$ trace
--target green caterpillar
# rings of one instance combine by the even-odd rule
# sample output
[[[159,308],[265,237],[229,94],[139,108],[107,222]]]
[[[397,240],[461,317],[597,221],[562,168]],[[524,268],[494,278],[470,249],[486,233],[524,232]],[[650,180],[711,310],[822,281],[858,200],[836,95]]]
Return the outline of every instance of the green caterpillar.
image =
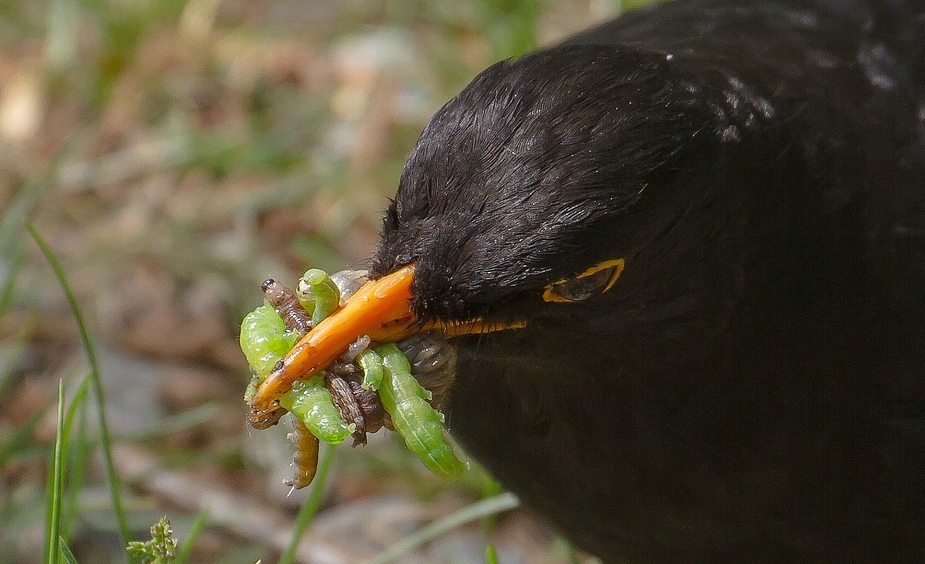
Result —
[[[288,330],[283,320],[269,303],[265,303],[246,315],[242,322],[239,340],[240,346],[254,374],[245,392],[245,401],[250,404],[258,386],[274,367],[294,345],[300,335],[296,332]]]
[[[344,421],[333,403],[331,392],[325,387],[323,375],[319,374],[307,380],[299,380],[294,383],[292,389],[280,398],[280,405],[289,411],[296,417],[304,423],[314,436],[331,444],[337,444],[343,441],[355,431],[355,426]]]
[[[410,373],[410,365],[406,357],[395,344],[387,344],[376,348],[376,352],[382,357],[382,363],[385,373],[379,388],[379,396],[384,408],[390,415],[395,429],[403,438],[407,447],[419,457],[427,468],[445,479],[454,479],[460,476],[468,467],[457,458],[450,443],[444,437],[442,425],[445,418],[428,403],[431,395]]]
[[[317,324],[333,312],[339,306],[340,296],[340,290],[327,274],[326,272],[320,269],[308,269],[300,279],[297,287],[296,294],[301,305],[312,317],[312,321]]]
[[[240,336],[240,345],[250,366],[259,376],[266,376],[294,345],[299,337],[298,333],[288,330],[282,319],[276,312],[272,306],[267,303],[247,314],[242,322]]]
[[[297,323],[306,313],[299,314],[300,303],[288,289],[269,278],[262,287],[269,300],[247,315],[242,323],[240,345],[255,375],[245,395],[246,400],[252,397],[256,387],[295,344],[308,328],[304,323]],[[323,378],[319,376],[306,381],[297,381],[291,390],[280,399],[280,405],[292,413],[318,438],[332,444],[341,443],[355,428],[344,422],[333,403],[331,394],[324,385]],[[312,268],[300,281],[301,295],[309,295],[314,313],[313,322],[319,321],[328,315],[338,305],[339,291],[324,271]]]
[[[419,457],[430,470],[446,479],[454,479],[467,469],[467,465],[458,459],[443,434],[443,415],[430,405],[431,393],[423,387],[411,373],[411,367],[405,354],[393,343],[360,352],[354,361],[363,374],[362,389],[378,391],[383,408],[389,413],[395,430],[402,436],[407,447]],[[301,278],[295,295],[279,283],[268,279],[262,287],[269,301],[247,315],[242,323],[240,341],[242,350],[255,373],[245,395],[246,401],[251,404],[256,388],[308,329],[322,320],[339,306],[340,291],[325,271],[310,269]],[[345,422],[334,402],[322,372],[293,384],[292,389],[280,398],[280,406],[291,412],[296,419],[295,432],[291,435],[296,448],[296,474],[289,483],[297,488],[307,485],[313,476],[317,455],[317,438],[336,445],[356,431],[356,425]]]
[[[384,375],[382,358],[374,349],[367,349],[359,354],[356,358],[355,362],[363,372],[364,378],[361,385],[364,389],[371,390],[378,390],[381,384]]]

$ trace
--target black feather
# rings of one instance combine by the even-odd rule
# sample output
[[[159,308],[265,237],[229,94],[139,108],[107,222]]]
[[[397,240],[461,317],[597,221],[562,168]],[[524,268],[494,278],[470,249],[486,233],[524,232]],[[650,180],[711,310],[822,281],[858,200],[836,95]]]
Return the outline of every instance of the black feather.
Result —
[[[415,261],[413,310],[424,319],[522,319],[527,328],[460,339],[457,383],[451,395],[453,432],[500,480],[582,546],[611,562],[925,561],[925,57],[925,9],[921,1],[736,2],[688,0],[636,11],[544,51],[491,66],[436,114],[413,149],[386,221],[373,269],[374,277]],[[626,269],[611,291],[579,303],[543,303],[543,287],[614,258],[626,258]]]

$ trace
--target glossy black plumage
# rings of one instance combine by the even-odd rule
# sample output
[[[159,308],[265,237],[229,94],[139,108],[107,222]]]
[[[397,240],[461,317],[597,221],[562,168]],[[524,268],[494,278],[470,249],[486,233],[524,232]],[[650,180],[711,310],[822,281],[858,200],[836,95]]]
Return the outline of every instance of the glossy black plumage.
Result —
[[[612,562],[906,562],[925,561],[925,39],[925,8],[921,2],[729,2],[692,0],[641,9],[547,50],[488,68],[434,116],[409,158],[375,258],[374,275],[416,262],[413,309],[423,319],[527,320],[527,328],[457,339],[459,360],[450,413],[451,432],[506,485],[582,547]],[[626,269],[610,291],[579,303],[544,303],[543,286],[613,258],[626,258]]]

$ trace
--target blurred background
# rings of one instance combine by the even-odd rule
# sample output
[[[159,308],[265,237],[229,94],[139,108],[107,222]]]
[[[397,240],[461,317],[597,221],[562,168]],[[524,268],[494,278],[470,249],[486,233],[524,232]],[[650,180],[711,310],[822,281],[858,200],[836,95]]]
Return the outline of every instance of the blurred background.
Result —
[[[242,394],[250,373],[236,342],[241,317],[262,302],[259,284],[269,275],[292,284],[308,265],[333,271],[362,264],[375,247],[381,214],[397,184],[404,159],[431,114],[488,64],[552,42],[629,7],[616,0],[416,0],[47,0],[1,0],[0,11],[0,562],[41,562],[49,502],[48,475],[55,444],[59,380],[64,384],[65,406],[75,406],[64,465],[62,535],[78,562],[127,562],[111,489],[118,489],[132,539],[143,539],[161,515],[168,515],[181,542],[198,516],[207,515],[188,561],[241,563],[276,562],[292,540],[295,515],[308,494],[283,487],[292,454],[283,425],[260,433],[247,429]],[[429,523],[502,491],[478,467],[450,485],[429,473],[390,433],[377,433],[366,448],[338,447],[317,515],[294,556],[297,562],[318,564],[362,562]],[[501,563],[591,563],[522,509],[515,509],[443,533],[398,562],[484,563],[487,544],[495,547]],[[65,291],[25,225],[31,224],[59,260],[88,331],[92,363]],[[100,377],[112,445],[107,450],[98,422],[94,378]],[[106,451],[110,452],[119,480],[106,481]]]

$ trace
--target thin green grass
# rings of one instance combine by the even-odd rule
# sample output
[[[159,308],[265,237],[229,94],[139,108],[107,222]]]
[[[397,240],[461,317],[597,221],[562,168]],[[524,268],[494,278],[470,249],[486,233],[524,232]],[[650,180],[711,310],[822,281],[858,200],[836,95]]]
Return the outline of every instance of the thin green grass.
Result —
[[[175,433],[197,428],[205,425],[221,412],[223,407],[215,403],[211,403],[195,407],[191,409],[161,418],[152,426],[130,433],[118,433],[116,437],[120,440],[130,441],[136,443],[145,443]],[[198,452],[196,456],[202,456]]]
[[[58,564],[60,555],[59,546],[64,474],[64,461],[66,448],[64,426],[65,417],[64,402],[64,386],[63,381],[59,381],[58,394],[57,428],[52,467],[48,480],[47,517],[46,522],[46,546],[43,560],[48,564]]]
[[[498,564],[497,552],[494,546],[489,543],[486,547],[486,556],[485,558],[486,564]]]
[[[309,496],[303,503],[297,516],[293,534],[289,545],[279,560],[279,564],[294,564],[296,553],[304,533],[310,526],[323,498],[329,472],[337,449],[329,446],[321,459],[317,473]]]
[[[86,399],[90,381],[89,377],[84,377],[74,397],[65,422],[65,435],[66,447],[70,450],[72,432],[71,432],[75,417],[79,417],[77,424],[78,428],[72,457],[68,458],[67,474],[68,478],[67,487],[68,496],[64,514],[64,521],[61,536],[64,540],[69,540],[78,516],[78,497],[84,483],[84,476],[91,448],[91,444],[87,436],[87,418]]]
[[[76,558],[63,538],[59,538],[59,548],[61,552],[61,556],[67,564],[79,564]]]
[[[39,197],[48,184],[50,177],[50,173],[45,177],[26,184],[22,187],[8,207],[4,210],[3,215],[0,219],[0,249],[9,249],[19,253],[23,252],[20,246],[22,231],[22,227],[26,217],[34,207]],[[50,169],[57,171],[57,160]]]
[[[512,493],[506,492],[490,498],[484,499],[469,505],[455,512],[420,529],[369,560],[364,564],[388,564],[397,561],[401,557],[431,541],[464,524],[492,515],[515,508],[519,505],[519,501]]]
[[[62,543],[66,545],[70,529],[76,516],[76,496],[69,497],[66,513],[70,515],[69,519],[64,519],[65,490],[64,486],[71,445],[70,439],[75,419],[79,413],[84,413],[85,409],[89,378],[84,378],[65,413],[64,402],[64,380],[59,381],[58,400],[58,417],[55,444],[48,483],[47,496],[45,563],[56,564],[61,556],[60,547]],[[69,488],[80,490],[82,475],[81,471],[76,478],[72,473]],[[85,461],[86,455],[78,445],[79,459]]]
[[[27,228],[52,268],[67,299],[78,327],[83,345],[90,367],[88,377],[93,389],[97,406],[99,433],[106,469],[106,476],[114,511],[117,519],[119,536],[123,546],[128,544],[130,535],[127,516],[121,498],[120,485],[112,453],[112,445],[106,415],[104,395],[96,352],[81,311],[63,268],[52,250],[31,224],[26,224]]]
[[[27,315],[25,319],[19,327],[10,347],[6,353],[6,360],[0,368],[0,396],[4,395],[8,388],[12,385],[18,364],[21,356],[26,347],[29,336],[35,328],[35,319],[33,315]],[[0,320],[4,316],[0,312]]]
[[[209,513],[209,509],[203,509],[197,516],[191,527],[190,531],[187,537],[178,549],[175,559],[175,564],[186,564],[195,542],[199,535],[202,531],[207,521]]]
[[[2,288],[0,288],[0,318],[2,318],[9,309],[14,295],[16,281],[25,263],[25,252],[22,244],[16,244],[12,255],[9,260],[9,268],[6,279],[4,280]],[[8,240],[7,243],[12,244]]]
[[[0,444],[0,467],[5,467],[15,455],[23,451],[28,446],[37,426],[53,403],[54,402],[50,401],[33,413],[23,424],[18,427],[5,443]]]

